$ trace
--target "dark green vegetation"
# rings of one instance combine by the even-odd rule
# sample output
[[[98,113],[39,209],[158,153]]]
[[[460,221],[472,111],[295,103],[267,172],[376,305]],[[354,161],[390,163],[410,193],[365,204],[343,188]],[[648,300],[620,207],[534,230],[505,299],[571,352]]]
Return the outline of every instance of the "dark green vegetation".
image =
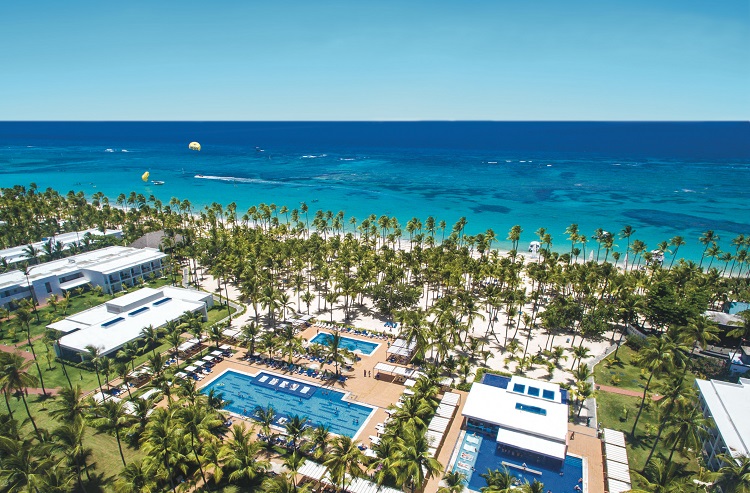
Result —
[[[689,433],[673,440],[680,424],[672,420],[690,400],[691,367],[688,356],[693,342],[710,342],[712,329],[701,313],[728,300],[749,300],[746,237],[734,238],[729,256],[719,251],[719,238],[709,231],[699,239],[706,247],[700,264],[678,260],[677,252],[685,240],[677,236],[649,251],[628,226],[616,237],[599,230],[587,237],[573,224],[565,233],[571,249],[563,254],[552,251],[553,236],[542,227],[535,233],[542,246],[539,257],[528,259],[517,252],[522,232],[516,225],[507,234],[515,249],[506,255],[492,249],[495,232],[466,235],[464,218],[451,227],[433,218],[410,220],[403,229],[394,218],[370,216],[360,221],[337,213],[263,204],[243,212],[217,204],[195,211],[189,201],[171,200],[167,203],[135,193],[116,197],[117,207],[99,193],[89,204],[81,193],[62,196],[51,190],[40,192],[33,187],[5,189],[0,200],[0,219],[8,221],[1,234],[6,244],[25,243],[51,234],[63,220],[66,228],[122,227],[127,242],[151,231],[164,230],[163,248],[175,273],[186,267],[198,284],[202,268],[219,280],[226,297],[230,283],[238,288],[255,321],[244,329],[243,339],[250,352],[292,354],[299,341],[279,325],[292,310],[333,317],[333,307],[341,307],[350,320],[376,306],[376,315],[401,322],[401,336],[417,343],[416,363],[430,370],[424,391],[403,405],[406,411],[393,423],[391,437],[382,441],[373,464],[362,457],[355,441],[329,437],[324,431],[302,438],[297,427],[286,431],[289,437],[298,437],[287,450],[251,440],[256,434],[237,428],[225,430],[218,400],[196,394],[194,387],[171,384],[171,370],[155,376],[152,383],[164,392],[166,406],[136,422],[113,407],[85,405],[79,422],[87,424],[77,446],[96,450],[92,455],[72,452],[76,447],[64,446],[54,453],[47,452],[48,437],[63,421],[48,418],[61,400],[26,397],[20,389],[39,386],[36,364],[20,368],[24,381],[6,387],[13,417],[24,425],[8,425],[4,435],[26,446],[2,452],[7,457],[24,457],[28,460],[2,462],[4,489],[51,491],[85,490],[159,491],[174,488],[180,476],[188,487],[290,490],[302,455],[327,450],[325,463],[333,477],[345,482],[343,472],[358,474],[367,467],[380,465],[378,481],[416,491],[424,484],[423,469],[436,469],[425,453],[424,424],[432,411],[432,382],[447,375],[465,383],[500,350],[512,371],[521,373],[540,366],[573,370],[572,388],[579,402],[594,392],[588,381],[586,340],[608,338],[616,344],[626,323],[642,328],[650,337],[637,351],[644,379],[623,368],[623,379],[650,392],[667,383],[680,390],[664,400],[662,412],[644,411],[638,398],[626,422],[645,449],[657,443],[643,477],[654,483],[656,470],[672,454],[684,462],[683,449],[693,448]],[[139,357],[146,359],[174,346],[174,331],[200,334],[207,328],[186,320],[181,328],[166,330],[168,343],[156,336]],[[73,386],[82,382],[89,388],[107,386],[106,363],[92,353],[86,379],[75,382],[78,369],[68,369]],[[290,474],[269,480],[266,460],[281,454]],[[717,333],[718,342],[733,348],[749,329],[745,326],[728,333]],[[12,468],[32,460],[39,463],[34,477]],[[684,486],[684,468],[667,480],[672,489]],[[602,420],[609,420],[618,407],[603,403]],[[42,333],[28,324],[16,337]],[[116,359],[129,359],[139,352],[133,347]],[[532,339],[544,341],[540,352],[531,347]],[[578,263],[593,251],[597,261]],[[55,381],[62,389],[69,385],[64,377]],[[265,435],[273,433],[261,420],[260,427]],[[208,327],[209,340],[218,337],[214,328]],[[68,477],[68,486],[50,486]],[[631,260],[626,266],[620,256],[627,252]],[[95,462],[98,476],[88,479]],[[344,233],[345,224],[360,234]],[[4,365],[4,382],[12,364]],[[44,352],[36,360],[44,368]],[[36,315],[27,308],[24,317]]]

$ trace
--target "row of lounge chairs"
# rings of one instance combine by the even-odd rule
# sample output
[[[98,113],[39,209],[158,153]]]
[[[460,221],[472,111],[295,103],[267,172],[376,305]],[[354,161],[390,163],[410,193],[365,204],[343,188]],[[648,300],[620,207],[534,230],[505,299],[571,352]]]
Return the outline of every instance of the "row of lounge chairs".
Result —
[[[390,337],[386,334],[382,334],[377,332],[369,331],[365,329],[357,329],[353,327],[344,326],[344,327],[331,323],[319,322],[315,325],[328,330],[339,331],[370,338],[377,339],[385,340]],[[397,324],[394,324],[393,327],[396,328]]]
[[[325,369],[322,373],[319,370],[307,367],[303,365],[291,364],[282,361],[255,356],[252,356],[245,359],[249,362],[275,369],[307,376],[313,378],[317,378],[321,380],[329,380],[333,374]],[[347,377],[339,374],[338,381],[343,382],[347,380]]]

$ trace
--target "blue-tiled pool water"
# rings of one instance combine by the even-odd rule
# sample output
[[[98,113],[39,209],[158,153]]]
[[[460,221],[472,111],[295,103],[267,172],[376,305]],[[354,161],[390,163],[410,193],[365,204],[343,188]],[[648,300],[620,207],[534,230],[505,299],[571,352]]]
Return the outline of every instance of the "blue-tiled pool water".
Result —
[[[368,356],[372,354],[380,344],[342,336],[340,346],[357,353]],[[328,346],[333,336],[331,334],[324,332],[320,332],[309,342],[324,345]]]
[[[254,376],[231,370],[227,370],[214,380],[200,390],[207,394],[212,388],[217,393],[222,393],[225,400],[232,401],[225,409],[240,415],[252,417],[257,406],[266,407],[271,405],[276,412],[278,425],[283,425],[279,420],[295,415],[307,417],[311,426],[328,425],[332,433],[355,437],[375,408],[343,400],[344,393],[299,380],[268,372],[261,372]]]
[[[469,489],[478,492],[487,485],[486,480],[480,476],[488,470],[503,469],[504,465],[512,475],[517,477],[520,483],[532,482],[536,479],[544,484],[544,491],[550,491],[554,493],[584,493],[584,483],[579,481],[583,476],[583,464],[581,458],[569,456],[562,462],[551,459],[547,460],[499,447],[493,439],[477,434],[467,432],[464,437],[453,470],[466,475]],[[576,490],[577,485],[582,490]]]

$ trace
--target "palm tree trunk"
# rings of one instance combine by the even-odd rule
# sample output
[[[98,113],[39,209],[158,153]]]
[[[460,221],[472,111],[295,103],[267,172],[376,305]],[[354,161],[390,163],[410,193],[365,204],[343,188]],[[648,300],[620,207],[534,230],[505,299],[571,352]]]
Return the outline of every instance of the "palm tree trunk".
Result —
[[[197,449],[194,442],[194,437],[191,432],[191,446],[196,459],[196,461],[198,464],[202,479],[203,479],[204,485],[207,485],[207,482],[200,458],[198,454]]]
[[[31,414],[26,400],[25,395],[24,389],[20,389],[22,400],[24,404],[25,409],[34,429],[37,435],[40,440],[42,439],[40,432]]]
[[[7,391],[8,390],[4,390],[3,392],[6,404],[8,411],[8,413],[11,419],[14,419],[13,413],[11,408],[9,402]]]
[[[126,468],[127,464],[125,460],[122,448],[119,433],[119,427],[115,427],[115,434],[118,446],[119,451],[124,468],[125,466]]]
[[[30,330],[27,325],[27,339],[29,347],[30,347],[35,364],[38,373],[43,394],[46,396],[46,390],[44,384],[43,376],[40,368],[38,364],[37,359],[34,348],[31,342],[30,335]]]
[[[654,374],[655,373],[651,372],[645,388],[640,406],[630,435],[634,438],[637,424],[643,409],[649,386]]]

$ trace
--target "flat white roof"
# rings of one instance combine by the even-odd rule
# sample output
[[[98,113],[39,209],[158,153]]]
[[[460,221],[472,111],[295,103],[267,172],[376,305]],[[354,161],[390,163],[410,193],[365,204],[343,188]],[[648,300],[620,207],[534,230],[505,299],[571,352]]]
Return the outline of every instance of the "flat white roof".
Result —
[[[102,236],[121,235],[123,231],[107,229],[104,233],[95,228],[76,232],[61,233],[49,238],[44,238],[42,241],[31,243],[35,249],[39,250],[43,255],[44,251],[44,245],[50,241],[62,243],[63,249],[67,249],[73,244],[78,243],[82,243],[85,235],[88,234],[92,236]],[[9,263],[13,263],[30,260],[26,256],[26,250],[28,245],[21,245],[0,250],[0,258],[4,258]]]
[[[480,383],[473,383],[461,415],[499,426],[505,429],[554,440],[565,443],[567,435],[567,428],[568,409],[567,405],[550,400],[546,400],[508,391],[504,389]]]
[[[606,429],[606,427],[603,431],[603,438],[605,443],[612,444],[621,447],[625,447],[625,437],[623,432],[611,429]]]
[[[613,479],[626,483],[631,483],[629,468],[628,466],[622,463],[610,460],[606,460],[607,473],[607,477]]]
[[[32,266],[29,275],[29,279],[32,283],[36,280],[43,279],[53,276],[61,276],[83,270],[88,270],[105,274],[117,271],[137,265],[164,258],[165,254],[155,249],[149,248],[140,249],[118,246],[113,246],[84,253],[66,258]],[[0,275],[0,289],[7,287],[19,285],[26,285],[27,281],[22,271],[14,270]]]
[[[717,428],[730,452],[733,457],[741,455],[750,455],[750,418],[750,379],[741,378],[737,384],[721,381],[696,379],[696,383],[709,409]]]
[[[564,460],[566,455],[566,443],[556,441],[511,430],[500,428],[497,435],[496,440],[498,443],[505,444],[521,449],[530,451],[550,457]]]
[[[609,493],[623,493],[631,491],[632,487],[630,483],[619,481],[615,479],[610,478],[608,481]]]
[[[608,443],[605,443],[604,446],[605,454],[607,459],[610,460],[628,465],[629,463],[626,450],[624,447],[622,447]]]
[[[144,288],[119,298],[98,306],[71,316],[61,321],[47,326],[52,329],[68,333],[59,339],[58,343],[62,348],[79,352],[83,352],[88,345],[99,347],[103,355],[118,349],[126,343],[138,339],[143,328],[148,326],[159,327],[172,320],[176,320],[186,311],[193,311],[203,308],[206,299],[211,297],[211,293],[172,287],[164,287],[159,289]],[[118,311],[123,307],[127,307],[127,311]]]

